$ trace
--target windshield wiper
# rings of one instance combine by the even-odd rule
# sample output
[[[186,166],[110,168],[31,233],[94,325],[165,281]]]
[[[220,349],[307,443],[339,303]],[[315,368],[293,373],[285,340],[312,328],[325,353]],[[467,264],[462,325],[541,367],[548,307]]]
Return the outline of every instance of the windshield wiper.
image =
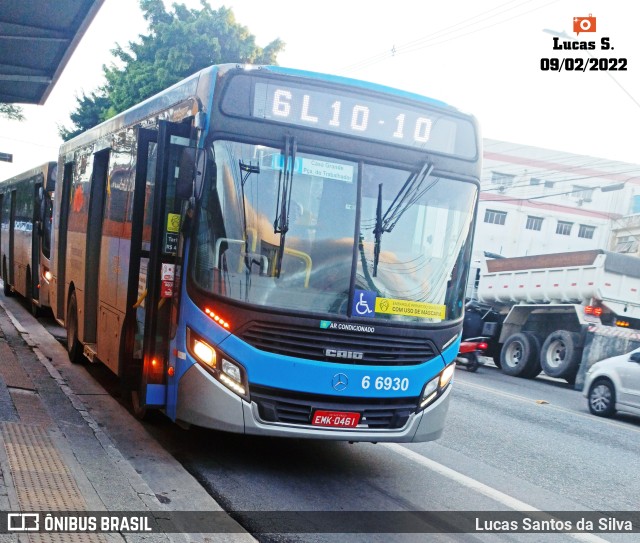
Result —
[[[426,162],[419,171],[412,173],[407,179],[384,214],[382,214],[382,184],[379,184],[376,211],[376,220],[374,230],[374,237],[375,241],[374,248],[373,277],[377,277],[377,271],[381,246],[381,240],[383,232],[391,232],[395,227],[403,214],[418,201],[429,190],[437,183],[437,179],[425,187],[425,182],[429,178],[433,168],[433,164]]]
[[[243,223],[243,233],[245,245],[245,267],[247,268],[249,275],[251,272],[251,263],[249,257],[249,239],[247,231],[246,204],[244,187],[248,179],[251,174],[260,174],[260,168],[259,164],[253,165],[250,161],[248,164],[239,159],[239,167],[241,174],[241,195],[242,201]]]
[[[294,137],[287,137],[285,141],[284,158],[283,168],[280,171],[278,181],[278,190],[276,206],[276,217],[274,221],[274,234],[280,233],[280,243],[276,259],[275,268],[275,278],[280,276],[282,260],[284,252],[286,237],[289,227],[289,222],[292,188],[295,165],[295,157],[297,146]]]

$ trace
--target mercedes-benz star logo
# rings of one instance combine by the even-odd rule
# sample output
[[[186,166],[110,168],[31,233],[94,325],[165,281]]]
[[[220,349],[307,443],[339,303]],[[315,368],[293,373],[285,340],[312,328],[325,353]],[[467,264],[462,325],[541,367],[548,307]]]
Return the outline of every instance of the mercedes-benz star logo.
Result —
[[[333,376],[332,383],[333,388],[337,391],[342,391],[346,389],[348,385],[348,377],[342,373],[338,373]]]

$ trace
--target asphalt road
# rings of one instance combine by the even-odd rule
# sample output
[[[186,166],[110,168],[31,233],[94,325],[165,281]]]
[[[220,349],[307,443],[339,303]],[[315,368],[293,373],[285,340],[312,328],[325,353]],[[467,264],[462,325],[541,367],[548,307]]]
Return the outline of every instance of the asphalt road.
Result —
[[[640,418],[620,415],[613,419],[602,419],[590,415],[583,395],[562,381],[543,378],[525,380],[506,376],[492,366],[484,366],[476,374],[457,369],[446,429],[442,438],[435,442],[409,445],[348,443],[247,437],[194,428],[185,431],[158,414],[145,424],[146,429],[168,449],[228,511],[236,512],[236,518],[249,529],[263,530],[267,518],[243,511],[297,511],[296,520],[307,523],[309,534],[256,534],[259,541],[500,541],[637,541],[637,534],[609,533],[586,534],[480,533],[395,534],[381,533],[337,534],[312,533],[330,528],[326,522],[346,520],[344,516],[317,518],[304,512],[323,511],[415,512],[420,511],[638,511],[640,502]],[[130,436],[120,435],[116,424],[107,428],[123,453],[134,460],[138,453]],[[466,515],[453,513],[443,519],[435,519],[435,530],[454,531]],[[86,367],[105,387],[115,392],[117,387],[105,368],[94,365]],[[354,522],[398,520],[375,512],[372,517],[355,517]]]

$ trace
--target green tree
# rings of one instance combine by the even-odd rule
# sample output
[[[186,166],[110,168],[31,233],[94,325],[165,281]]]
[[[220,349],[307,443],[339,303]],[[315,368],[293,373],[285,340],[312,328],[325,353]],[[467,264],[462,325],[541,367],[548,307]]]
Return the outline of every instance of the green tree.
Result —
[[[12,104],[0,103],[0,116],[8,119],[21,121],[25,118],[23,113],[23,109],[20,107]]]
[[[75,111],[70,114],[70,118],[74,125],[74,127],[70,129],[60,126],[58,127],[59,133],[63,140],[68,140],[105,120],[104,112],[108,110],[110,106],[110,102],[105,92],[104,87],[97,92],[93,92],[88,96],[84,94],[76,99],[78,105]]]
[[[173,11],[166,11],[162,0],[140,0],[140,5],[148,25],[148,33],[139,37],[139,41],[129,43],[126,49],[117,44],[112,53],[119,62],[110,66],[103,66],[106,84],[95,92],[77,98],[77,108],[70,116],[74,126],[69,129],[63,127],[59,129],[61,137],[66,140],[127,109],[205,67],[223,63],[276,64],[277,54],[284,49],[285,44],[278,38],[263,48],[256,45],[255,38],[247,28],[237,23],[231,9],[223,7],[213,10],[206,0],[201,0],[200,9],[189,9],[183,4],[172,4]]]

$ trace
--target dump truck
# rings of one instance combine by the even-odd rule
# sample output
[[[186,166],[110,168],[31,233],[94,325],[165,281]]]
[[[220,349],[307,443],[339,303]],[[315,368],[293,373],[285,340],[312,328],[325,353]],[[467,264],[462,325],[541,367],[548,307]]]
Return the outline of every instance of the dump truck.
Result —
[[[477,299],[468,304],[465,319],[465,336],[488,336],[488,353],[505,374],[532,379],[542,371],[549,376],[563,379],[572,384],[587,371],[588,366],[600,359],[619,354],[640,346],[640,258],[601,250],[583,251],[486,260],[481,271],[477,293]]]

